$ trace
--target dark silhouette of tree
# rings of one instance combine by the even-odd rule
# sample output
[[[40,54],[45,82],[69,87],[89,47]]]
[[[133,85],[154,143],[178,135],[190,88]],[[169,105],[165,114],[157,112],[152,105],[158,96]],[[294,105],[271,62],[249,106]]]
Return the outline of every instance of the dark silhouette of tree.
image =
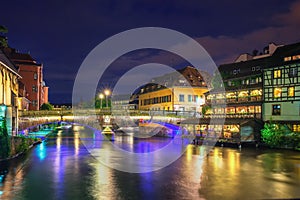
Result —
[[[8,45],[7,37],[5,35],[8,31],[9,30],[5,27],[1,25],[0,26],[0,46],[5,47],[9,46]]]
[[[10,154],[10,138],[8,134],[6,123],[6,120],[4,119],[1,126],[0,127],[0,158],[3,158],[1,159],[7,158]]]
[[[53,105],[52,105],[49,103],[45,103],[41,105],[40,110],[53,110]]]

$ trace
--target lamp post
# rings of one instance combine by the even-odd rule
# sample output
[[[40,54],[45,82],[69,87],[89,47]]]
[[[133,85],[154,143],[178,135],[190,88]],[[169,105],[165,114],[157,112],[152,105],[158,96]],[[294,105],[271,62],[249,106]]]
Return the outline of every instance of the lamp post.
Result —
[[[108,106],[108,95],[110,95],[110,90],[106,89],[104,92],[106,100],[106,109]]]
[[[102,101],[104,97],[105,96],[101,93],[99,94],[100,102],[100,109],[102,109]]]

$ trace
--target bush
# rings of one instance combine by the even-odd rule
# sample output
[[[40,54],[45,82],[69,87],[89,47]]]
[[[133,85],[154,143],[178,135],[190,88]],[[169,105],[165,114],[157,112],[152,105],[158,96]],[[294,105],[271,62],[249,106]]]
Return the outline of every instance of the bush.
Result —
[[[261,131],[261,133],[262,139],[264,143],[271,147],[289,147],[296,148],[300,146],[300,135],[296,133],[294,133],[285,125],[271,122],[269,123],[265,123],[264,127]]]
[[[53,105],[52,105],[49,103],[43,103],[40,108],[40,110],[53,110]]]
[[[21,142],[16,148],[16,153],[20,153],[24,152],[29,149],[28,138],[26,138],[23,136],[19,136],[20,140],[21,138]]]
[[[10,138],[8,134],[6,123],[6,120],[4,119],[0,128],[0,158],[7,158],[10,154]]]

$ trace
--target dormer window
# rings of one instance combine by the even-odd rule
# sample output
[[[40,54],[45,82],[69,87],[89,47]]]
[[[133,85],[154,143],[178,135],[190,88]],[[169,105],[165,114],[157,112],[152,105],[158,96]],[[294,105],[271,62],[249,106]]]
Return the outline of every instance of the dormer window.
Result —
[[[291,59],[291,56],[286,56],[288,57],[284,57],[284,61],[291,61],[292,57]]]
[[[292,60],[300,60],[300,54],[298,55],[296,55],[292,56]]]

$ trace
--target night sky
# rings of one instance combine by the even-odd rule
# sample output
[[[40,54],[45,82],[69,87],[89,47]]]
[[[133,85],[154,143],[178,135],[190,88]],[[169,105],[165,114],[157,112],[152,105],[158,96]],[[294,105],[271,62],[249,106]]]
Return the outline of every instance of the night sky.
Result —
[[[300,41],[300,1],[293,0],[242,0],[214,1],[190,0],[186,1],[172,0],[132,0],[128,1],[124,0],[53,1],[48,0],[42,1],[31,1],[12,0],[1,2],[0,23],[8,28],[8,37],[9,45],[25,53],[29,52],[36,60],[44,65],[44,79],[49,87],[49,102],[54,103],[71,103],[73,83],[78,69],[85,58],[91,50],[104,40],[113,35],[126,30],[141,27],[162,27],[172,29],[183,33],[197,40],[209,53],[217,65],[228,62],[232,62],[240,53],[251,53],[254,49],[261,50],[271,42],[278,44],[288,44]],[[148,52],[146,61],[150,60],[169,59],[168,54]],[[144,53],[139,52],[136,57],[129,55],[122,60],[122,64],[116,64],[115,71],[116,75],[125,63],[136,59]],[[110,87],[110,83],[108,78],[100,84]]]

